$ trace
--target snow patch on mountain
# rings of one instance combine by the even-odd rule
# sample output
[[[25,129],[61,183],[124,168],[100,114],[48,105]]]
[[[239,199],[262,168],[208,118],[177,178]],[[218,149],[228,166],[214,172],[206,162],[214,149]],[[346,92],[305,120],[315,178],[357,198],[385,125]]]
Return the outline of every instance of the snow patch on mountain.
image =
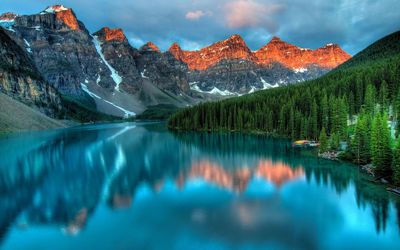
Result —
[[[62,5],[54,5],[56,6],[51,6],[49,7],[40,14],[45,13],[56,13],[64,11],[69,10],[69,9]]]
[[[220,90],[216,87],[215,87],[210,91],[208,92],[211,94],[218,94],[223,96],[236,95],[236,94],[231,92],[227,90],[222,91]]]
[[[298,73],[304,73],[308,71],[308,69],[304,68],[298,68],[293,70],[295,71],[293,72]]]
[[[280,79],[279,82],[279,84],[285,84],[287,82],[284,80]]]
[[[30,43],[25,39],[23,39],[25,44],[27,47],[26,49],[28,53],[32,53],[32,51]]]
[[[92,36],[93,38],[94,44],[96,48],[97,52],[105,65],[108,67],[111,72],[111,76],[115,83],[116,83],[115,90],[118,91],[119,91],[119,85],[121,84],[122,80],[122,78],[114,68],[109,64],[105,58],[104,54],[102,52],[101,43],[98,38],[97,36]]]
[[[258,89],[256,87],[252,86],[251,87],[251,88],[249,92],[248,91],[249,94],[253,93]]]
[[[97,80],[96,78],[96,83],[98,86],[101,80],[101,77],[99,73]]]
[[[41,26],[34,26],[33,28],[37,31],[41,31]]]
[[[136,113],[127,110],[113,103],[102,98],[89,90],[86,84],[81,83],[81,87],[83,91],[87,93],[87,94],[93,98],[96,98],[105,102],[124,112],[124,118],[128,118],[136,115]]]
[[[193,83],[190,83],[190,88],[195,91],[203,93],[212,94],[217,94],[223,96],[227,96],[238,95],[237,93],[233,93],[227,90],[222,91],[216,87],[209,91],[204,91],[200,89],[197,85],[197,82]]]
[[[143,72],[141,72],[141,77],[147,79],[150,77],[145,76],[146,70],[145,68]]]
[[[267,89],[279,87],[279,84],[272,85],[268,83],[261,77],[260,78],[260,79],[263,84],[263,89]]]

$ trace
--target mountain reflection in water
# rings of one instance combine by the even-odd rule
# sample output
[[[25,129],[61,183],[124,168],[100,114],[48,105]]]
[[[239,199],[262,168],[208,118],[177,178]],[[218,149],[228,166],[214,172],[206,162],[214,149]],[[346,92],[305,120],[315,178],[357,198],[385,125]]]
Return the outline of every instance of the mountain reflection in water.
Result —
[[[187,174],[181,173],[178,183],[181,188],[186,181],[191,181],[189,180],[199,178],[210,183],[213,183],[230,191],[234,191],[238,193],[242,193],[245,191],[250,179],[253,178],[258,177],[262,178],[278,187],[282,186],[285,183],[300,178],[304,176],[304,171],[301,166],[295,169],[286,164],[279,161],[275,163],[269,160],[260,161],[255,167],[244,167],[236,169],[230,171],[219,165],[208,160],[204,160],[193,164]]]
[[[377,246],[390,248],[400,246],[398,223],[400,216],[400,203],[398,199],[385,191],[384,187],[370,184],[367,176],[359,172],[355,166],[320,160],[291,148],[287,141],[241,134],[181,133],[171,133],[164,128],[164,124],[115,124],[90,126],[65,130],[12,136],[0,140],[0,184],[0,243],[6,249],[22,249],[29,244],[51,249],[62,241],[66,249],[80,247],[113,248],[114,237],[122,242],[121,248],[131,249],[133,245],[138,248],[164,248],[161,242],[170,241],[172,249],[185,249],[188,243],[208,248],[229,248],[233,246],[248,246],[308,249],[330,248],[335,235],[344,241],[363,228],[362,234],[357,246],[368,248]],[[47,230],[61,229],[58,235],[76,235],[78,242],[52,234],[53,238],[40,231],[45,226]],[[47,245],[41,245],[39,239],[48,239]],[[93,240],[106,232],[108,237]],[[150,240],[154,236],[160,241]]]

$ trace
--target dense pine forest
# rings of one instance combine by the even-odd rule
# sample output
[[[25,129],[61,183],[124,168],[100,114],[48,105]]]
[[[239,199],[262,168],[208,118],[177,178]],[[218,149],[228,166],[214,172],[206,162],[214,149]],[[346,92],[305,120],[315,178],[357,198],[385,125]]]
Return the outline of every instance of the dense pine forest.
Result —
[[[297,85],[261,91],[253,94],[212,103],[205,103],[180,111],[171,117],[168,124],[169,128],[179,130],[228,131],[243,131],[262,132],[297,139],[311,139],[320,140],[320,151],[338,150],[341,142],[348,142],[345,157],[359,164],[367,164],[372,162],[375,167],[375,174],[381,177],[392,178],[396,184],[400,184],[400,165],[400,145],[395,146],[396,133],[389,129],[396,124],[400,116],[400,32],[396,32],[376,42],[330,73],[318,79]],[[392,176],[392,169],[396,170]]]

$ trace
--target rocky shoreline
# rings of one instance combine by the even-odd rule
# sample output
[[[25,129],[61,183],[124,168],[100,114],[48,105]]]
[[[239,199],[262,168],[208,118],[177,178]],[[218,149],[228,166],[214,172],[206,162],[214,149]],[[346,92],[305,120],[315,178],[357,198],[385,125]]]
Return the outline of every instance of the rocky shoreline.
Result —
[[[329,160],[333,160],[338,161],[339,159],[338,155],[339,157],[340,152],[336,151],[329,151],[322,153],[318,153],[318,157]]]
[[[364,165],[361,165],[360,167],[362,171],[366,173],[375,179],[371,180],[371,181],[375,183],[380,184],[390,185],[390,182],[383,177],[376,177],[374,172],[374,168],[373,164],[368,164]],[[318,153],[318,157],[321,158],[334,161],[339,161],[341,152],[339,151],[330,151],[322,153]],[[386,189],[387,191],[395,194],[400,196],[400,187],[387,187]]]

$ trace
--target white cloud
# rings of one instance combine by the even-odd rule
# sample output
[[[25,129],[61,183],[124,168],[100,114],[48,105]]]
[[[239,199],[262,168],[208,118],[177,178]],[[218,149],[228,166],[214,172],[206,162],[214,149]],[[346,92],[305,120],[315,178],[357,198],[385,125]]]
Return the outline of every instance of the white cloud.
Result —
[[[137,48],[139,48],[145,44],[145,41],[140,38],[133,36],[131,37],[129,37],[129,41],[131,45]]]
[[[203,11],[201,10],[197,10],[195,11],[191,11],[187,12],[185,16],[186,18],[186,19],[194,21],[192,20],[198,20],[207,14]]]
[[[260,3],[254,0],[235,0],[230,2],[225,5],[225,19],[226,23],[229,28],[239,28],[254,27],[262,25],[269,30],[272,31],[276,30],[277,25],[273,19],[273,15],[279,13],[283,9],[283,5],[274,3]]]

